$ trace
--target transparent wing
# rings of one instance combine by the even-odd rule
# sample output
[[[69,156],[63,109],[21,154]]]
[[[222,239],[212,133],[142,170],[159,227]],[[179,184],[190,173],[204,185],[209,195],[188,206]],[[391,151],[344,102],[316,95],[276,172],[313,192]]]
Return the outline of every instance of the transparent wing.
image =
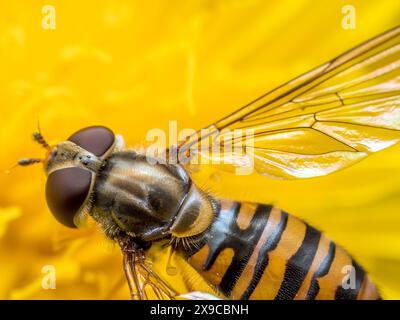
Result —
[[[264,95],[217,122],[190,136],[177,147],[179,157],[193,159],[195,153],[206,154],[209,159],[217,158],[228,166],[252,166],[261,174],[273,177],[289,179],[314,177],[328,174],[351,165],[372,153],[393,145],[400,140],[400,25],[360,45],[330,61]]]
[[[178,295],[172,288],[155,273],[147,263],[143,252],[139,251],[125,251],[123,262],[126,277],[130,290],[132,300],[150,300],[154,299],[163,300],[172,300]]]

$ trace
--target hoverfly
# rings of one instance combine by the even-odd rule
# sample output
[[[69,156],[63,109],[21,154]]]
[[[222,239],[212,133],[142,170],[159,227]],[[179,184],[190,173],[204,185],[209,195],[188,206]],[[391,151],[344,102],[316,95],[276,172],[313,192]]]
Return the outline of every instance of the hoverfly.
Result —
[[[172,150],[189,161],[176,163],[150,163],[144,154],[123,148],[123,139],[107,128],[100,126],[84,128],[53,147],[49,146],[39,132],[33,137],[49,151],[44,160],[29,158],[18,161],[21,166],[43,161],[47,176],[46,195],[48,206],[59,222],[69,227],[75,227],[83,215],[90,215],[103,229],[106,235],[118,243],[124,255],[124,268],[133,299],[146,299],[150,290],[157,298],[172,299],[180,294],[153,270],[146,257],[152,246],[163,244],[184,261],[209,285],[211,293],[218,297],[229,299],[380,299],[378,291],[366,273],[347,252],[313,227],[277,208],[269,205],[220,199],[200,189],[192,180],[187,167],[205,139],[215,141],[224,135],[223,129],[253,129],[255,143],[250,147],[241,138],[230,138],[230,145],[241,144],[242,154],[234,154],[229,165],[237,166],[251,158],[255,170],[262,175],[287,179],[309,178],[329,174],[353,164],[373,153],[393,145],[400,140],[400,27],[399,26],[366,42],[262,96],[196,134],[191,135],[166,151]],[[347,290],[342,285],[342,268],[349,265],[355,270],[355,285]]]

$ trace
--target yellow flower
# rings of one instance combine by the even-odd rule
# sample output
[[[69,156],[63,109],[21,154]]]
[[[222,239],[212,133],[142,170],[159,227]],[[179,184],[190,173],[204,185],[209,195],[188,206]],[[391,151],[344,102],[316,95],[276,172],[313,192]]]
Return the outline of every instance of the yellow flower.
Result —
[[[19,207],[9,207],[7,208],[0,208],[0,238],[6,233],[6,229],[9,223],[14,220],[18,218],[21,214],[21,211]]]
[[[205,1],[52,1],[56,14],[55,29],[42,28],[42,1],[3,1],[0,13],[0,102],[2,118],[0,141],[3,150],[0,165],[5,170],[11,167],[18,158],[29,156],[40,157],[44,152],[29,139],[39,120],[44,137],[52,141],[64,139],[76,130],[88,125],[103,124],[122,134],[129,146],[144,142],[147,131],[152,128],[168,129],[168,120],[177,120],[180,128],[201,128],[278,85],[300,74],[369,38],[394,26],[400,19],[400,4],[398,0],[350,2],[356,10],[356,29],[342,29],[342,8],[348,1],[265,1],[259,0]],[[370,273],[385,298],[400,299],[400,284],[398,273],[400,266],[400,188],[399,145],[377,154],[351,168],[331,176],[303,181],[274,181],[261,177],[238,177],[224,173],[216,175],[206,170],[194,175],[197,182],[223,196],[275,204],[289,212],[303,218],[349,250]],[[123,277],[121,253],[94,228],[70,230],[58,225],[46,207],[44,195],[45,178],[40,166],[29,168],[14,168],[9,175],[1,174],[0,221],[0,298],[5,299],[129,299],[129,292]],[[42,267],[53,265],[56,271],[56,290],[42,288]],[[175,284],[184,291],[182,281]],[[166,267],[159,267],[161,274]]]

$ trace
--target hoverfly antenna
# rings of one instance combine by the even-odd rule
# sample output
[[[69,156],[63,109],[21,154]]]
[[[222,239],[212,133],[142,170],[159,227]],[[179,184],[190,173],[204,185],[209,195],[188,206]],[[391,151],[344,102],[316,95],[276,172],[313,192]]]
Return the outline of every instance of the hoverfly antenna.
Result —
[[[44,160],[40,158],[24,158],[19,160],[18,160],[16,164],[9,169],[7,170],[5,170],[5,174],[9,174],[11,171],[13,169],[18,166],[27,166],[32,165],[38,163],[42,163]]]
[[[44,138],[42,134],[41,133],[39,121],[38,120],[37,129],[38,131],[33,133],[33,137],[35,141],[39,143],[41,145],[48,150],[52,149],[51,148]]]
[[[23,166],[28,166],[34,164],[43,162],[43,159],[39,158],[25,158],[18,160],[18,161],[16,165]]]

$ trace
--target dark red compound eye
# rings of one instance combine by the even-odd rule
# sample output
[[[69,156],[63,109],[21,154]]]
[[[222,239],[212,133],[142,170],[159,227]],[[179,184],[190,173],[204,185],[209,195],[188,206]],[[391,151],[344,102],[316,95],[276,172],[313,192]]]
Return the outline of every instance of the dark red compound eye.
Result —
[[[92,173],[88,170],[76,167],[71,167],[58,170],[51,173],[48,177],[46,185],[46,198],[48,206],[55,217],[59,222],[68,227],[75,228],[74,219],[75,215],[84,203],[89,193],[92,177]]]
[[[68,138],[68,140],[99,157],[103,155],[111,148],[114,143],[115,137],[114,133],[109,129],[105,127],[101,126],[92,126],[81,129]]]

